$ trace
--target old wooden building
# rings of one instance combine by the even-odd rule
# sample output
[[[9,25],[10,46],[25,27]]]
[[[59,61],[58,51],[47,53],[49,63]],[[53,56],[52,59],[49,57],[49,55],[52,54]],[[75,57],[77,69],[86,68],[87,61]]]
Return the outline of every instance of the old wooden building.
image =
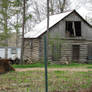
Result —
[[[89,62],[92,58],[92,25],[87,22],[76,10],[72,10],[74,11],[70,11],[55,15],[51,16],[50,17],[50,22],[49,29],[50,27],[48,38],[48,56],[49,60],[55,62],[55,63],[59,63],[63,62],[67,60],[68,61],[73,61],[85,63],[83,62]],[[42,60],[44,55],[43,56],[44,50],[44,44],[43,39],[45,32],[46,34],[46,29],[47,19],[45,19],[39,24],[37,24],[35,28],[31,31],[25,34],[25,41],[24,58],[29,58],[29,56],[32,61],[37,61]]]

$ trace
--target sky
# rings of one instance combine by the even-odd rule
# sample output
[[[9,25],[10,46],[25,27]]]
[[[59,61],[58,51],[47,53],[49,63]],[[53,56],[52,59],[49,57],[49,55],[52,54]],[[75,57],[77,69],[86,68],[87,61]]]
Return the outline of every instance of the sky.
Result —
[[[72,4],[70,5],[71,7],[71,9],[76,9],[81,7],[85,8],[88,12],[88,13],[92,14],[92,0],[70,0]]]

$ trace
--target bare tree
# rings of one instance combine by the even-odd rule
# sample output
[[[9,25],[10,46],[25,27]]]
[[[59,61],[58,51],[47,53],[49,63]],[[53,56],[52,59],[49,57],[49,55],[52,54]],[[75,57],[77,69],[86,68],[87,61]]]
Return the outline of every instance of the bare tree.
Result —
[[[63,0],[61,3],[61,0],[59,0],[59,8],[61,13],[64,12],[65,7],[66,3],[66,0]]]
[[[49,5],[50,3],[49,10],[50,14],[53,15],[54,13],[54,0],[50,0]]]
[[[32,9],[31,14],[32,12],[32,17],[36,23],[38,23],[42,21],[44,16],[45,18],[46,16],[46,2],[38,2],[37,0],[33,0],[31,1],[32,3],[32,8],[31,6]]]
[[[36,14],[39,21],[40,23],[41,21],[41,15],[40,14],[39,7],[38,3],[34,0],[34,6],[35,4],[34,9],[36,11],[35,14]]]

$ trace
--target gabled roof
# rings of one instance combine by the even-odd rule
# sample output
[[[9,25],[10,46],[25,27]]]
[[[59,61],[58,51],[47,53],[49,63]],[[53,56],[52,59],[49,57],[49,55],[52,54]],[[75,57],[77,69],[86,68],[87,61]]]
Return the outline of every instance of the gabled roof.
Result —
[[[24,35],[24,38],[36,38],[40,36],[41,35],[46,32],[47,28],[47,18],[40,23],[35,26],[32,31],[29,32]],[[49,24],[49,28],[50,28],[60,21],[62,20],[69,15],[74,12],[76,12],[87,24],[91,26],[84,18],[85,17],[83,17],[75,10],[71,11],[70,11],[59,14],[54,15],[50,16],[49,20],[50,18]]]

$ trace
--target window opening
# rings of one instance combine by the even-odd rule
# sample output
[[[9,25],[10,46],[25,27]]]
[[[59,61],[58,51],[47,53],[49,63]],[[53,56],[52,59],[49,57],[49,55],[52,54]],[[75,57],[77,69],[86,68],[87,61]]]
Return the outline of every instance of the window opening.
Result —
[[[69,37],[77,37],[81,36],[81,22],[79,21],[66,21],[66,36]]]

